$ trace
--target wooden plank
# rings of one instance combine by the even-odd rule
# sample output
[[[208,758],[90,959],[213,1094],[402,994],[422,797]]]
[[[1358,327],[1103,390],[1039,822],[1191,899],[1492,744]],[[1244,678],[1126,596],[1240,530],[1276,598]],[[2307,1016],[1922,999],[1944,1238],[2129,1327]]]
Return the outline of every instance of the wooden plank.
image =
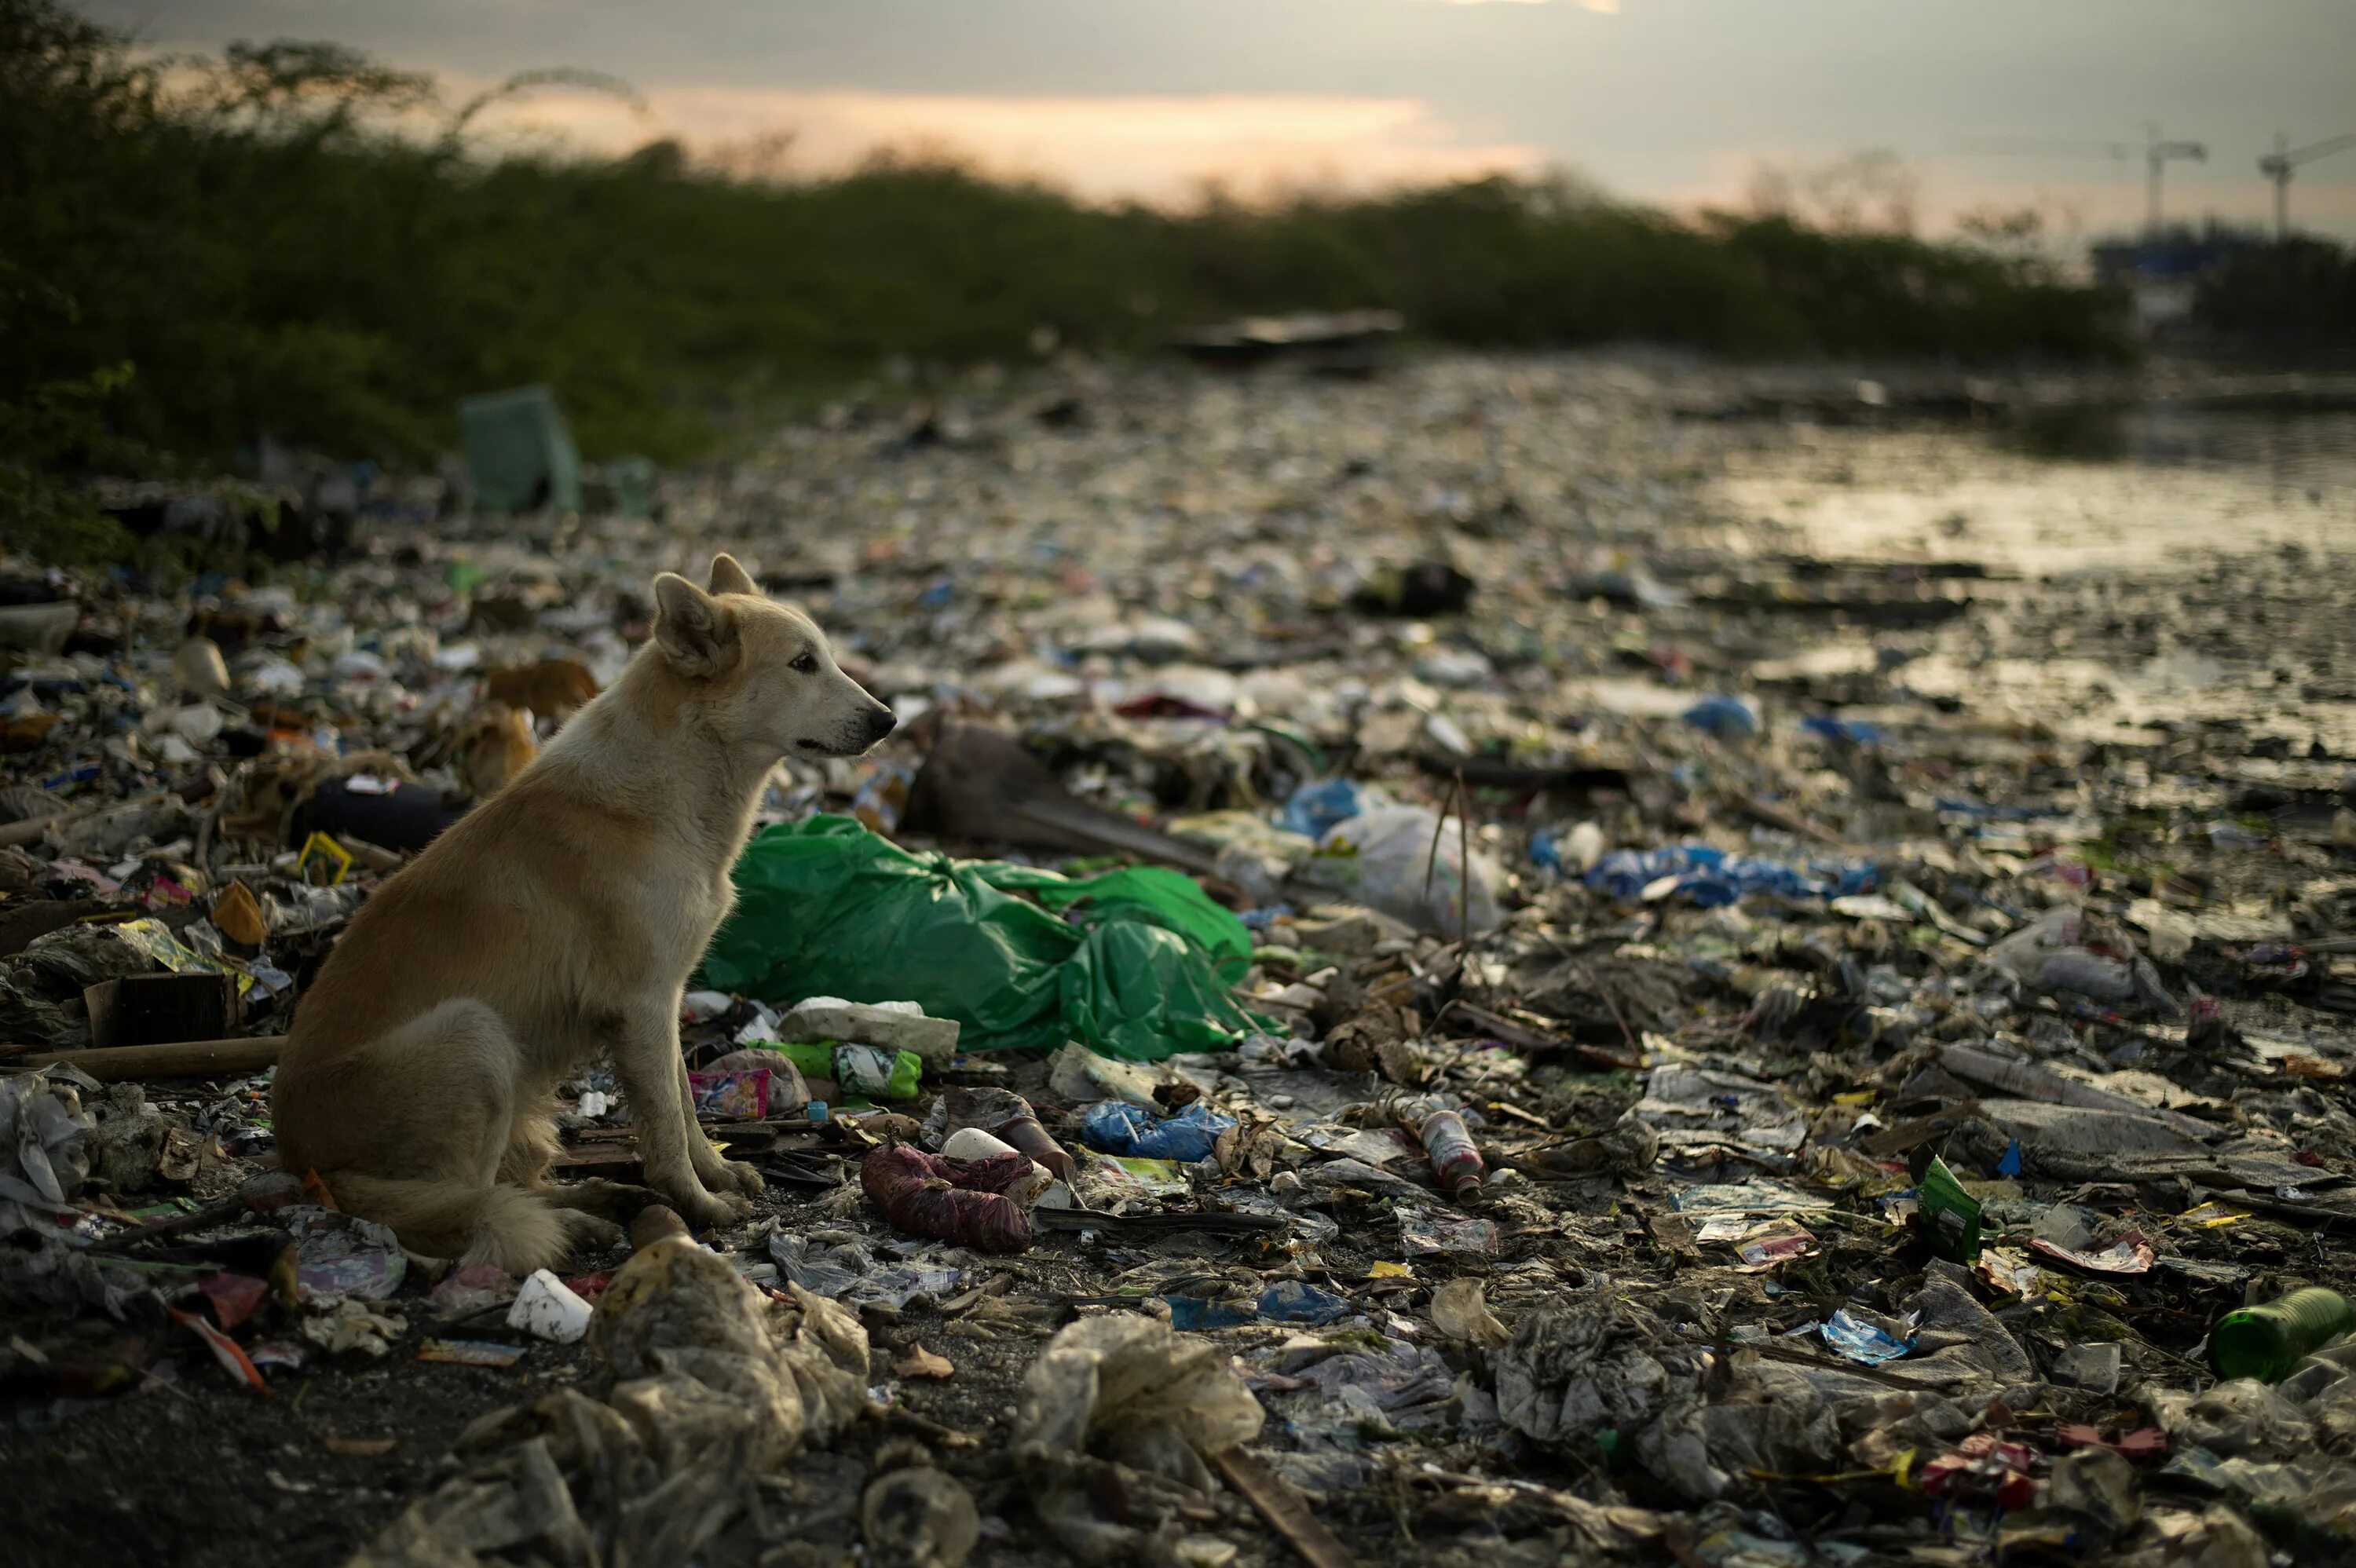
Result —
[[[159,1044],[27,1054],[7,1059],[11,1068],[70,1066],[101,1082],[180,1077],[242,1076],[276,1064],[287,1039],[282,1034],[239,1039],[193,1040]]]

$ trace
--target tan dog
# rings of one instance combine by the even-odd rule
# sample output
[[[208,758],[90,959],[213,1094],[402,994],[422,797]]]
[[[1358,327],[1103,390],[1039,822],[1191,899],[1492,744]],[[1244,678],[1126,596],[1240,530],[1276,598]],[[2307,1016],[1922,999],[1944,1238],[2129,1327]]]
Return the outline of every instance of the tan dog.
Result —
[[[537,717],[552,720],[558,728],[599,694],[595,679],[584,667],[569,659],[552,659],[528,666],[493,671],[484,679],[484,700],[526,710]]]
[[[540,748],[527,712],[500,702],[490,702],[477,709],[460,728],[455,741],[461,772],[477,801],[485,800],[507,786],[538,756]]]
[[[273,1086],[273,1116],[284,1168],[317,1172],[344,1208],[391,1225],[412,1251],[496,1264],[514,1275],[559,1263],[580,1241],[618,1239],[611,1224],[589,1212],[605,1194],[542,1183],[555,1144],[551,1092],[584,1062],[609,1053],[627,1097],[648,1180],[697,1226],[741,1217],[762,1181],[747,1166],[723,1160],[696,1126],[677,1031],[683,985],[734,900],[730,874],[773,766],[786,755],[856,755],[892,731],[892,712],[839,670],[820,631],[801,613],[767,602],[733,558],[715,559],[709,593],[673,573],[657,579],[655,635],[611,688],[584,708],[513,784],[467,815],[373,895],[354,919],[296,1012]]]

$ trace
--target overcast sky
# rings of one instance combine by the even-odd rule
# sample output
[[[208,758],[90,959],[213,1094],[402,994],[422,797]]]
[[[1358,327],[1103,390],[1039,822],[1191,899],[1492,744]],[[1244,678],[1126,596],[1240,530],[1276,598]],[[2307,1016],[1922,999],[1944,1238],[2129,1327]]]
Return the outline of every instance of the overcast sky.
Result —
[[[2093,230],[2136,223],[2143,212],[2144,161],[2050,144],[2141,143],[2147,121],[2208,147],[2208,162],[2168,166],[2169,214],[2259,222],[2271,212],[2271,189],[2254,165],[2280,130],[2297,146],[2356,130],[2356,0],[96,0],[83,9],[159,47],[215,48],[233,38],[332,37],[469,85],[550,64],[623,76],[648,98],[650,120],[595,101],[552,95],[523,112],[589,145],[626,144],[661,130],[705,144],[790,129],[802,167],[825,168],[879,143],[927,143],[1098,195],[1182,196],[1206,175],[1253,187],[1272,178],[1378,183],[1500,168],[1572,167],[1618,195],[1678,206],[1742,200],[1762,165],[1804,169],[1869,147],[1894,150],[1913,172],[1924,227],[1936,230],[1966,208],[2038,202]],[[2294,222],[2356,239],[2356,150],[2301,170],[2291,190]],[[2008,155],[1985,149],[2005,141],[2038,149]]]

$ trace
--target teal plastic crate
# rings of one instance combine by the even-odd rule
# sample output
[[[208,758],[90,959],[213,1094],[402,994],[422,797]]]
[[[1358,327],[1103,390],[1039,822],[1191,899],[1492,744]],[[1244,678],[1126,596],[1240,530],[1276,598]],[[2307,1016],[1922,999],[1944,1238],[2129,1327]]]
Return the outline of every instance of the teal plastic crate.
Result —
[[[464,398],[458,405],[462,436],[477,508],[485,511],[511,513],[550,507],[562,511],[578,510],[581,503],[581,459],[558,401],[550,387],[535,385]]]

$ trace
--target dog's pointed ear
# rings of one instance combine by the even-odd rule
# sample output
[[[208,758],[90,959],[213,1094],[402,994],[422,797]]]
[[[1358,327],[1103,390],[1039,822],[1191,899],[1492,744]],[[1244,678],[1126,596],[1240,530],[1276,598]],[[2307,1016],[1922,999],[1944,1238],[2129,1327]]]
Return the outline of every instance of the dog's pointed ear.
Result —
[[[714,556],[711,570],[708,592],[714,595],[728,593],[756,594],[760,592],[755,583],[732,555],[723,552]]]
[[[667,571],[657,578],[653,586],[659,609],[653,635],[666,659],[680,675],[701,678],[715,677],[733,667],[741,653],[735,613],[682,577]]]

